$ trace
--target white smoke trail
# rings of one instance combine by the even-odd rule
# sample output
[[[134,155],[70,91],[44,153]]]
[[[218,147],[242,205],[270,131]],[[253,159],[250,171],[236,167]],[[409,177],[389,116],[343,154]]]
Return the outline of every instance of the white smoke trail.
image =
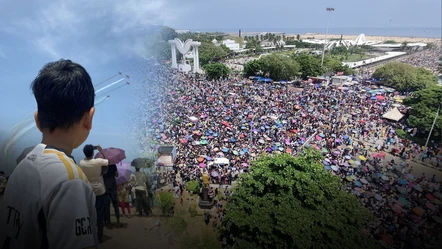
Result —
[[[111,83],[108,85],[102,88],[99,88],[101,89],[95,91],[95,94],[97,94],[102,91],[112,86],[117,84],[127,78],[123,78],[121,79],[116,81],[112,83]]]

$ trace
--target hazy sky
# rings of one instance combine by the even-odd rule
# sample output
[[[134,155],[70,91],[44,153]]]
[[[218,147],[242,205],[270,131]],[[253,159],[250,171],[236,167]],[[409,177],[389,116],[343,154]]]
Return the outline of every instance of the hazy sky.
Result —
[[[134,110],[138,100],[135,96],[136,89],[143,83],[142,72],[148,66],[142,64],[139,59],[146,55],[145,42],[152,34],[151,25],[164,24],[177,29],[233,31],[239,29],[246,31],[271,29],[310,30],[325,29],[326,21],[326,7],[335,7],[330,20],[330,30],[358,28],[385,28],[424,29],[441,27],[441,0],[378,0],[364,1],[344,0],[334,1],[318,0],[304,1],[282,0],[267,1],[257,0],[185,0],[96,0],[62,0],[58,1],[42,0],[0,0],[0,85],[0,139],[5,137],[4,133],[37,107],[29,87],[30,83],[44,64],[50,61],[66,58],[84,65],[96,83],[120,71],[131,76],[130,81],[132,85],[111,93],[111,98],[97,107],[94,127],[91,135],[87,142],[107,146],[121,147],[127,149],[129,159],[135,156],[129,149],[133,143],[127,136],[130,125],[136,120]],[[16,150],[40,141],[40,134],[35,130],[19,140]],[[74,154],[77,158],[82,156],[78,149]]]

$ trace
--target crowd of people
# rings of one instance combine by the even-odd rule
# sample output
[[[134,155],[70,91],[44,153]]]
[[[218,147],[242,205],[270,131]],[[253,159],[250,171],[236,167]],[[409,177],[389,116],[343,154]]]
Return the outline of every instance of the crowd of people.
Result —
[[[442,74],[441,73],[441,69],[440,65],[441,65],[442,50],[440,48],[436,48],[434,49],[427,49],[423,51],[398,59],[398,61],[409,64],[413,66],[419,67],[423,67],[429,70],[435,74],[438,75]]]
[[[358,84],[342,87],[332,85],[310,84],[303,89],[297,89],[281,84],[259,83],[236,78],[219,81],[210,81],[174,72],[163,72],[163,78],[169,83],[158,86],[158,91],[164,94],[155,100],[154,107],[150,109],[154,118],[147,125],[153,126],[151,139],[158,143],[176,145],[179,151],[175,171],[167,175],[181,193],[186,181],[199,179],[205,170],[212,176],[212,183],[228,184],[242,173],[247,172],[251,161],[263,153],[290,153],[296,155],[304,147],[313,147],[326,156],[325,168],[349,182],[348,190],[361,197],[361,202],[376,214],[378,220],[367,229],[368,233],[385,243],[396,246],[411,242],[406,239],[409,234],[420,243],[428,244],[433,241],[432,235],[441,228],[439,210],[440,184],[432,175],[427,178],[412,178],[408,159],[428,160],[422,156],[423,148],[407,140],[400,139],[395,132],[395,128],[410,129],[402,124],[382,119],[382,115],[394,107],[406,112],[406,108],[395,102],[394,93],[377,87]],[[430,149],[424,153],[440,167],[441,150],[437,143],[430,143]],[[220,167],[213,162],[220,158],[227,158],[229,167]],[[175,183],[178,178],[180,183]]]

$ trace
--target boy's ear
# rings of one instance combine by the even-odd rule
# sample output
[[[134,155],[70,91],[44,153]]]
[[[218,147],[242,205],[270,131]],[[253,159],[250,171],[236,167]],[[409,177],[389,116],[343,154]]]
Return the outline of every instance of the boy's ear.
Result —
[[[88,111],[87,111],[83,117],[83,126],[86,130],[90,131],[92,128],[92,122],[95,111],[95,107],[93,107]]]
[[[38,111],[34,113],[34,120],[39,131],[42,132],[41,127],[41,125],[39,121],[39,116]]]

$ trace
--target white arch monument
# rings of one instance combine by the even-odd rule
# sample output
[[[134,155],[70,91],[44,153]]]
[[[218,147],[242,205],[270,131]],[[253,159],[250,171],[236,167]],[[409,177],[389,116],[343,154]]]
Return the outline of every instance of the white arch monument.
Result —
[[[199,58],[198,48],[201,44],[201,42],[197,42],[190,39],[187,40],[183,43],[180,39],[176,38],[173,40],[169,40],[169,44],[171,44],[172,60],[172,68],[179,68],[179,66],[177,62],[176,51],[177,50],[184,56],[189,53],[192,48],[193,51],[193,57],[194,61],[193,70],[194,73],[200,73]]]

